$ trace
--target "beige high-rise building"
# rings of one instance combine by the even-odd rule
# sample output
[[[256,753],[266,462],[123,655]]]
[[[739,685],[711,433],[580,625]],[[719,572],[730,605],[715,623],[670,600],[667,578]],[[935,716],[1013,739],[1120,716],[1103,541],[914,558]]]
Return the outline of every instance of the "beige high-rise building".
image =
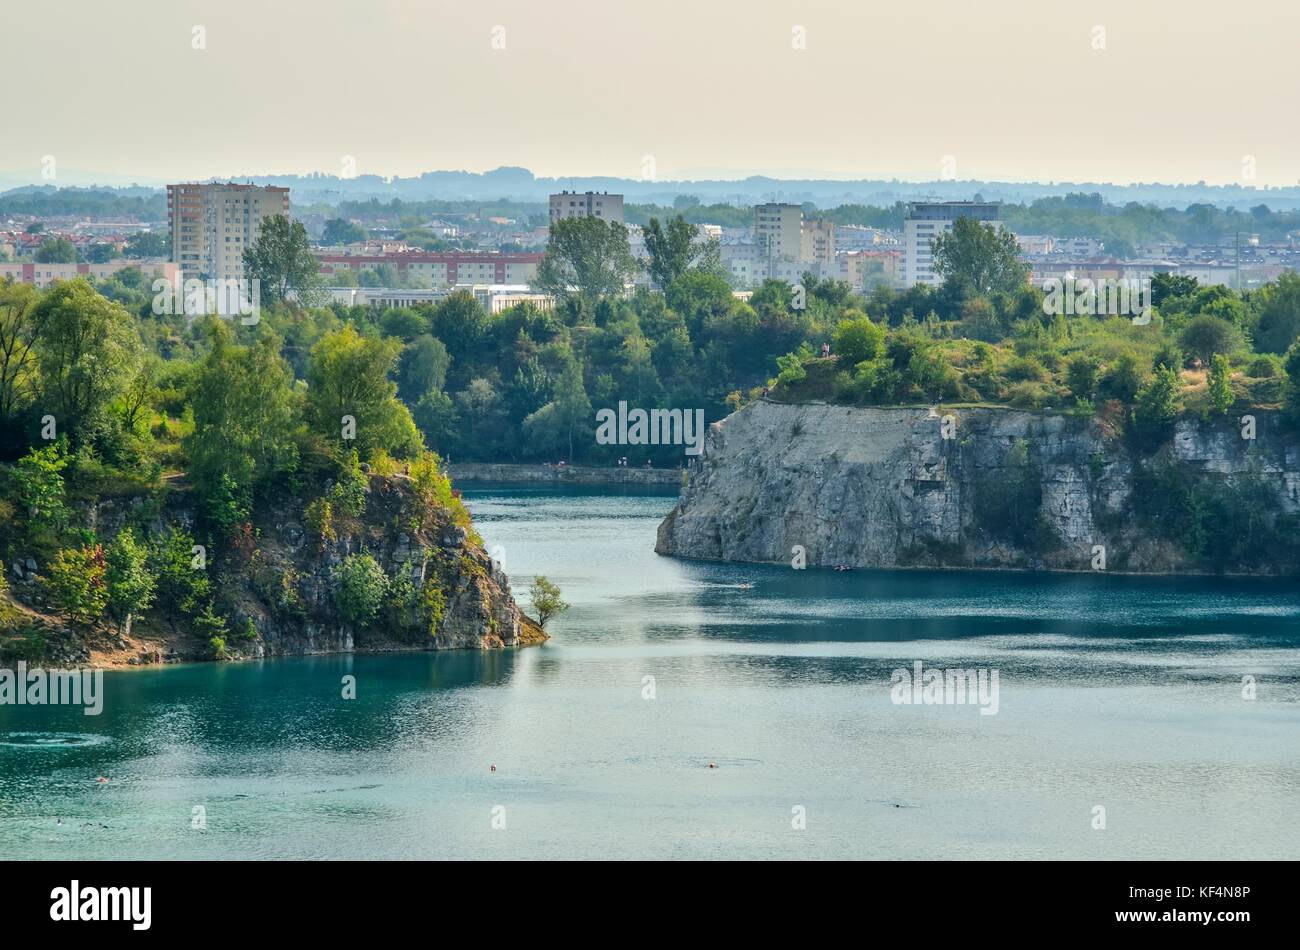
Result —
[[[836,253],[835,224],[830,219],[822,218],[803,220],[801,236],[801,260],[831,264],[835,261]]]
[[[549,196],[549,219],[551,224],[568,218],[583,217],[596,217],[609,222],[624,223],[624,195],[601,192],[562,192]]]
[[[799,260],[802,253],[802,210],[800,205],[777,203],[755,205],[754,210],[755,217],[754,230],[755,242],[764,258],[770,261]]]
[[[194,278],[220,280],[240,279],[244,278],[243,251],[257,240],[263,220],[274,215],[289,215],[289,189],[285,187],[213,183],[207,184],[168,184],[168,211],[172,240],[172,261],[180,266],[184,280]]]

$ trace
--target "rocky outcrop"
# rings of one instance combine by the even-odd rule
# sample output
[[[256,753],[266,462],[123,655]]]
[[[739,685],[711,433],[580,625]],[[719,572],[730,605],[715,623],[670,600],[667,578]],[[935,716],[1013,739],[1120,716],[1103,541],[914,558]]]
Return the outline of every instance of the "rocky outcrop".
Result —
[[[1182,419],[1163,446],[1139,449],[1092,417],[1001,409],[856,408],[821,404],[791,405],[759,400],[711,427],[703,455],[693,464],[677,505],[658,529],[657,552],[691,558],[784,563],[805,559],[808,566],[898,567],[927,566],[1152,572],[1294,573],[1294,547],[1259,561],[1248,556],[1249,544],[1216,551],[1205,536],[1212,501],[1227,511],[1250,490],[1251,530],[1291,535],[1300,506],[1300,444],[1274,413],[1252,410],[1254,432],[1249,433],[1238,414],[1213,421]]]
[[[306,529],[303,500],[285,496],[258,507],[244,544],[227,544],[204,537],[190,491],[172,488],[155,495],[108,499],[80,509],[80,520],[105,546],[128,524],[139,536],[158,537],[175,527],[194,534],[204,553],[216,611],[227,623],[227,653],[234,658],[398,650],[495,649],[544,642],[546,635],[515,603],[506,575],[448,509],[431,511],[419,501],[407,476],[370,476],[364,513],[360,518],[335,518],[334,537],[323,542]],[[106,665],[211,659],[210,631],[199,631],[194,618],[151,611],[124,632],[105,624],[89,629],[68,623],[46,605],[38,570],[25,561],[13,567],[12,606],[24,613],[14,615],[27,641],[41,643],[44,660],[55,663],[94,661]],[[350,555],[366,553],[382,568],[391,594],[373,622],[359,625],[344,617],[337,597],[339,568]]]

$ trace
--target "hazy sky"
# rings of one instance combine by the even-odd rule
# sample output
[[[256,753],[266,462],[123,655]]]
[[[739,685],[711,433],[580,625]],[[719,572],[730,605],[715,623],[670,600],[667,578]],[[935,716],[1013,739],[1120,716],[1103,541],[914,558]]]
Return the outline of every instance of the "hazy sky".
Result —
[[[0,46],[8,79],[0,128],[0,176],[38,179],[44,155],[65,178],[79,171],[172,180],[259,173],[339,172],[350,155],[359,173],[412,175],[426,170],[524,165],[540,175],[643,175],[645,156],[653,156],[653,177],[813,176],[1102,181],[1166,181],[1290,185],[1300,182],[1300,75],[1295,56],[1300,10],[1296,1],[1106,0],[478,0],[6,0],[0,14]],[[195,27],[203,27],[206,49],[195,49]]]

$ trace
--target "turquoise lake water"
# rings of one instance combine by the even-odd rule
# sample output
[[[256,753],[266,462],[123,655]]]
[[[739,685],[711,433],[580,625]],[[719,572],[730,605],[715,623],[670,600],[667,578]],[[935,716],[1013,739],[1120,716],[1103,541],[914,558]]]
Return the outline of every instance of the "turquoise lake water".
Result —
[[[552,622],[548,645],[513,652],[318,657],[108,673],[102,716],[64,707],[0,707],[0,854],[7,858],[1240,858],[1300,858],[1300,591],[1294,583],[959,572],[835,572],[669,560],[653,554],[654,530],[674,499],[609,491],[501,488],[465,492],[486,544],[501,554],[521,602],[535,571],[557,581],[573,609]],[[987,669],[999,672],[998,714],[982,716],[977,705],[904,705],[891,702],[891,672],[919,661],[927,668]],[[356,676],[357,699],[341,699],[342,676]],[[1254,677],[1254,700],[1242,698],[1245,676]]]

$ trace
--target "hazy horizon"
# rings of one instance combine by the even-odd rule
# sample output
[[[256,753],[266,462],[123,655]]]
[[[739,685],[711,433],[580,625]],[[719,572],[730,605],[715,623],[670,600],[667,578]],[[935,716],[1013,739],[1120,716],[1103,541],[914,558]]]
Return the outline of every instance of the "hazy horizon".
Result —
[[[415,0],[323,4],[305,14],[249,1],[139,0],[128,9],[70,0],[58,8],[77,28],[52,30],[48,6],[12,6],[5,14],[13,74],[40,77],[11,103],[0,148],[0,181],[73,185],[80,173],[113,184],[324,172],[409,177],[434,169],[485,171],[508,164],[527,167],[540,177],[601,176],[663,180],[746,177],[1092,183],[1295,186],[1300,178],[1300,130],[1285,120],[1300,84],[1290,65],[1288,37],[1300,20],[1296,6],[1273,2],[1234,8],[1229,22],[1207,1],[1132,5],[1104,0],[1077,12],[1016,0],[986,10],[940,0],[923,9],[870,10],[844,0],[689,3],[667,0],[646,9],[572,0],[562,12],[514,0],[463,8]],[[40,174],[47,156],[56,162],[53,180]]]

